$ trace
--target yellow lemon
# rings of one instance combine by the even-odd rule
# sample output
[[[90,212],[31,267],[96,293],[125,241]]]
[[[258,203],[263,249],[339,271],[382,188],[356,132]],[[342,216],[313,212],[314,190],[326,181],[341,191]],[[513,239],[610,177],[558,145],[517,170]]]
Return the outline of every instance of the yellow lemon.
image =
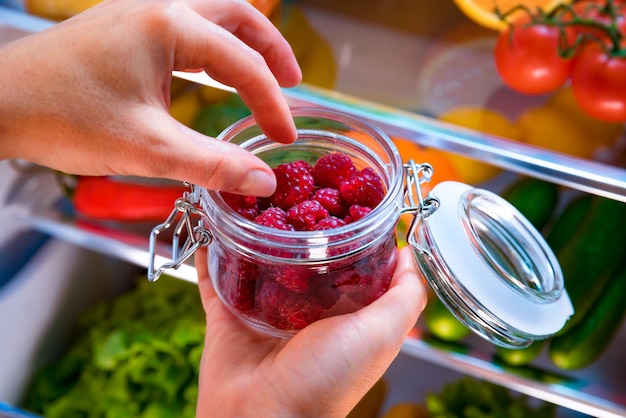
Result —
[[[227,100],[233,93],[227,90],[223,90],[215,87],[205,85],[201,85],[198,89],[198,94],[202,104],[207,105],[221,103]]]
[[[532,11],[539,9],[548,12],[552,10],[560,4],[568,3],[572,0],[454,0],[454,2],[465,15],[475,22],[487,28],[499,31],[505,28],[507,24],[525,13],[523,10],[517,11],[508,15],[506,20],[502,20],[496,13],[496,9],[502,13],[506,13],[519,5],[525,6]]]
[[[380,411],[388,392],[388,384],[384,378],[380,378],[358,403],[347,416],[347,418],[375,418],[379,416]]]
[[[183,124],[190,127],[200,109],[201,105],[198,94],[194,89],[180,94],[173,98],[170,105],[170,115]]]
[[[522,113],[518,119],[518,124],[523,133],[523,141],[530,144],[544,148],[578,157],[590,159],[593,155],[596,145],[578,125],[567,113],[561,111],[557,108],[548,106],[541,106],[529,109]]]
[[[32,14],[54,20],[63,20],[75,15],[101,2],[103,0],[26,0],[24,4],[27,11]],[[263,13],[269,16],[281,1],[279,0],[249,0],[249,2]]]
[[[283,17],[283,21],[279,27],[284,37],[290,44],[302,71],[302,81],[305,83],[328,89],[333,88],[336,79],[337,69],[333,51],[327,40],[310,24],[308,19],[303,11],[300,7],[293,5],[285,5]]]
[[[554,108],[567,115],[571,123],[574,124],[583,131],[586,138],[590,141],[597,147],[604,147],[611,148],[624,131],[624,124],[603,121],[592,117],[582,110],[576,101],[571,88],[567,87],[558,91],[547,101],[546,106]]]
[[[424,405],[407,403],[399,403],[391,406],[383,417],[384,418],[428,418],[429,416],[427,409]]]
[[[486,108],[468,106],[470,107],[458,107],[450,110],[439,115],[440,120],[477,131],[513,140],[520,140],[522,137],[522,132],[516,124],[510,121],[503,115],[493,110]],[[467,157],[452,153],[448,153],[451,161],[464,181],[470,184],[480,183],[489,180],[502,172],[501,168]]]

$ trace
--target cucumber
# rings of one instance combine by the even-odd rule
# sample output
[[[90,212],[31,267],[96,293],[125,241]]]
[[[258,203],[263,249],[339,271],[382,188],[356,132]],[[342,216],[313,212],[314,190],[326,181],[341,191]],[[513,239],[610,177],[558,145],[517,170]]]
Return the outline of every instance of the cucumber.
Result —
[[[541,354],[545,340],[533,342],[530,346],[522,349],[513,349],[496,346],[496,357],[505,363],[512,366],[523,366],[529,364]]]
[[[626,242],[626,204],[621,202],[597,196],[593,196],[588,210],[582,220],[576,225],[572,225],[575,234],[558,248],[555,253],[563,272],[565,287],[572,302],[575,312],[560,333],[564,333],[584,318],[589,310],[597,301],[610,281],[612,273],[621,263],[625,254]]]
[[[622,265],[615,274],[602,296],[594,305],[583,320],[563,334],[552,338],[548,350],[548,356],[554,365],[565,370],[578,370],[591,364],[602,354],[618,332],[626,314],[626,265]]]
[[[545,227],[551,219],[557,206],[559,198],[559,189],[557,185],[553,183],[534,178],[525,177],[512,184],[500,195],[517,209],[539,230]]]
[[[452,314],[438,297],[431,295],[423,314],[424,321],[427,328],[434,336],[442,340],[452,342],[459,341],[470,334],[470,330],[464,325]]]
[[[583,194],[572,199],[567,205],[555,221],[547,234],[546,240],[552,250],[555,252],[559,251],[576,233],[578,229],[589,212],[593,200],[593,196],[588,194]]]

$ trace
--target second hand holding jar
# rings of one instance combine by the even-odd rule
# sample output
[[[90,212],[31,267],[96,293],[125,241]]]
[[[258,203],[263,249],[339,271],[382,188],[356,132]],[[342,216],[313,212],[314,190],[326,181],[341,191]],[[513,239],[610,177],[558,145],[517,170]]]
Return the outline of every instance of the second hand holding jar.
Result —
[[[408,238],[424,275],[437,294],[460,320],[481,336],[499,345],[510,347],[524,347],[559,330],[571,314],[571,305],[565,293],[559,266],[544,240],[515,209],[493,194],[454,182],[442,183],[441,193],[448,196],[440,205],[458,205],[459,209],[446,210],[446,225],[453,220],[452,230],[460,230],[463,246],[441,251],[449,240],[439,232],[441,221],[430,222],[430,216],[439,211],[437,197],[421,197],[420,184],[429,180],[433,169],[427,164],[403,163],[392,141],[375,126],[342,113],[318,108],[292,109],[298,133],[298,139],[290,145],[279,144],[266,137],[250,116],[225,129],[218,138],[239,145],[267,162],[277,172],[278,190],[268,199],[231,195],[196,187],[179,202],[167,221],[155,228],[151,236],[149,279],[154,281],[167,268],[180,266],[200,245],[209,245],[209,271],[215,290],[224,304],[245,323],[265,333],[287,338],[311,323],[329,316],[354,312],[386,293],[394,271],[397,255],[395,227],[402,212],[413,212],[415,216]],[[531,304],[527,313],[532,321],[534,305],[541,311],[556,305],[559,312],[545,327],[524,329],[524,321],[502,320],[492,312],[494,299],[474,296],[468,288],[479,273],[486,289],[498,287],[496,299],[515,304],[519,298]],[[173,262],[154,269],[157,236],[177,220],[172,249]],[[467,265],[467,271],[459,271],[456,259],[473,246],[475,252],[460,258],[478,260]],[[330,189],[326,199],[316,197],[316,191]],[[288,185],[285,190],[280,182],[281,169]],[[188,235],[181,246],[179,239],[186,230]],[[469,198],[468,189],[480,198]],[[199,216],[196,226],[190,213]]]

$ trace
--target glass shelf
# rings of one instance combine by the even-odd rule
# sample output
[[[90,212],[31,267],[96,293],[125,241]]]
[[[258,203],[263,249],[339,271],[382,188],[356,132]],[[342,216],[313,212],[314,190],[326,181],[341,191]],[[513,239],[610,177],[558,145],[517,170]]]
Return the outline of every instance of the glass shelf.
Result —
[[[493,347],[477,338],[468,344],[448,344],[439,342],[425,334],[417,327],[414,333],[408,337],[402,349],[403,353],[463,373],[499,384],[521,393],[556,404],[575,411],[597,417],[626,417],[626,382],[622,378],[626,366],[617,353],[610,354],[600,365],[584,372],[567,374],[550,368],[515,368],[500,364],[493,358]],[[145,268],[149,265],[148,239],[152,224],[126,224],[114,222],[98,222],[75,217],[54,173],[46,170],[35,170],[26,172],[16,177],[3,205],[3,210],[19,223],[88,249],[129,262]],[[190,262],[177,270],[168,270],[166,274],[196,283],[196,273]],[[168,244],[158,248],[157,265],[167,260]],[[626,341],[626,327],[612,347],[620,345],[619,341]]]

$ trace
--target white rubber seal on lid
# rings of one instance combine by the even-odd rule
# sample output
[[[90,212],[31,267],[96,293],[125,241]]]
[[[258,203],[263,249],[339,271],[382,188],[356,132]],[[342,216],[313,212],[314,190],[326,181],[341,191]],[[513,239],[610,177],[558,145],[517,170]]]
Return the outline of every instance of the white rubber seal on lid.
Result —
[[[529,254],[547,254],[546,263],[550,263],[556,274],[561,274],[560,267],[548,245],[538,231],[511,205],[502,198],[490,192],[457,182],[443,182],[434,187],[432,194],[441,201],[439,208],[423,221],[423,227],[429,228],[439,253],[460,286],[470,294],[486,309],[502,321],[523,332],[539,336],[549,336],[560,330],[574,311],[568,293],[564,290],[552,301],[534,301],[514,289],[480,254],[474,238],[467,231],[463,221],[464,201],[467,208],[467,194],[479,190],[481,194],[498,203],[498,209],[502,203],[507,210],[500,210],[497,215],[506,227],[507,217],[514,216],[517,222],[522,222],[525,230],[530,231],[532,239],[522,236],[514,237],[522,248],[530,250]],[[508,255],[506,250],[498,249],[504,256]]]

